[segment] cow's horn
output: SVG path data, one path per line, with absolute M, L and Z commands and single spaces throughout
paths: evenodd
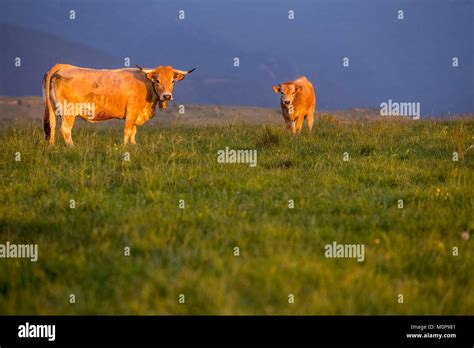
M 194 68 L 192 69 L 187 71 L 174 69 L 175 72 L 181 74 L 185 75 L 194 71 L 195 70 L 197 69 Z
M 146 69 L 137 64 L 135 64 L 137 67 L 138 68 L 143 72 L 145 73 L 149 73 L 155 70 L 151 69 Z

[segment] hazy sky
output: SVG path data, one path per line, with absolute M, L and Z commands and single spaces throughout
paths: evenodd
M 68 41 L 82 43 L 116 58 L 115 64 L 128 56 L 145 65 L 154 66 L 158 60 L 184 68 L 197 66 L 196 79 L 215 76 L 239 80 L 238 88 L 249 88 L 249 96 L 235 91 L 235 95 L 219 96 L 224 104 L 254 104 L 268 106 L 272 101 L 271 91 L 263 86 L 253 90 L 258 83 L 267 84 L 277 83 L 305 75 L 316 84 L 319 103 L 323 108 L 378 107 L 380 102 L 388 100 L 421 102 L 423 114 L 474 112 L 473 60 L 474 0 L 468 0 L 259 0 L 190 0 L 186 1 L 134 0 L 1 0 L 0 23 L 8 23 L 58 36 Z M 203 103 L 216 101 L 211 94 L 208 99 L 202 90 L 198 98 Z M 234 70 L 233 59 L 236 55 L 241 57 L 241 70 Z M 185 11 L 186 20 L 178 20 L 179 9 Z M 71 8 L 76 12 L 76 20 L 68 18 Z M 459 59 L 459 67 L 452 67 L 453 56 Z M 343 67 L 343 57 L 349 58 L 349 67 Z M 403 20 L 398 19 L 398 10 L 403 10 Z M 290 20 L 287 13 L 294 10 L 294 19 Z M 5 46 L 3 34 L 0 43 Z

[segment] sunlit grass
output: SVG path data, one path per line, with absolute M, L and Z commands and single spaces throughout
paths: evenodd
M 0 129 L 1 154 L 0 243 L 38 243 L 40 256 L 36 264 L 28 260 L 0 259 L 0 314 L 435 314 L 474 314 L 474 263 L 472 241 L 461 239 L 461 233 L 473 231 L 473 188 L 474 150 L 466 150 L 473 142 L 474 120 L 442 122 L 364 121 L 343 123 L 326 116 L 315 128 L 315 133 L 293 137 L 280 127 L 238 125 L 222 127 L 177 128 L 139 127 L 137 147 L 121 145 L 122 131 L 117 128 L 81 128 L 74 131 L 75 148 L 67 148 L 59 137 L 55 147 L 45 146 L 41 127 L 31 124 L 11 124 Z M 366 244 L 365 262 L 360 263 L 353 259 L 325 259 L 323 245 L 334 242 Z M 255 169 L 243 164 L 217 164 L 217 151 L 227 146 L 232 149 L 258 149 L 258 164 Z M 177 303 L 181 292 L 186 295 L 186 304 Z M 76 304 L 68 303 L 70 293 L 76 294 Z M 288 304 L 288 294 L 295 294 L 295 304 Z M 397 303 L 397 294 L 404 294 L 404 304 Z M 131 257 L 124 256 L 124 249 L 131 247 Z M 123 160 L 124 152 L 130 152 L 130 162 Z M 453 256 L 452 247 L 459 247 L 459 256 Z M 403 199 L 404 209 L 397 208 L 398 199 Z M 288 209 L 288 200 L 293 200 L 296 208 Z M 350 161 L 343 161 L 343 152 L 348 152 Z M 453 152 L 458 152 L 459 161 L 452 161 Z M 240 256 L 234 256 L 234 247 L 240 247 Z M 70 209 L 71 199 L 76 201 L 76 209 Z M 181 198 L 185 203 L 185 209 L 178 208 Z M 21 153 L 21 161 L 15 161 L 16 152 Z

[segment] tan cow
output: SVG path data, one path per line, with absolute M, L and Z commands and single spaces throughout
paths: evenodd
M 138 125 L 142 125 L 154 116 L 156 106 L 158 102 L 160 110 L 166 108 L 166 102 L 172 100 L 173 86 L 174 82 L 184 79 L 187 74 L 195 70 L 184 71 L 174 69 L 170 66 L 160 66 L 153 69 L 145 69 L 141 67 L 111 70 L 98 70 L 85 68 L 64 64 L 57 64 L 43 77 L 43 98 L 45 102 L 44 127 L 46 139 L 52 145 L 55 140 L 56 115 L 62 117 L 60 130 L 67 144 L 73 145 L 71 131 L 77 116 L 91 123 L 117 118 L 125 120 L 124 139 L 124 144 L 136 144 L 135 137 Z
M 316 98 L 313 86 L 309 80 L 304 76 L 303 76 L 293 81 L 286 82 L 273 86 L 273 91 L 276 93 L 281 93 L 281 98 L 280 103 L 282 115 L 287 126 L 291 129 L 293 134 L 300 133 L 301 131 L 304 119 L 307 118 L 309 130 L 312 131 L 314 120 L 314 114 L 316 107 Z

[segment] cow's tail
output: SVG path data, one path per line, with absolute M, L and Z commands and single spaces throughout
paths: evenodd
M 54 144 L 55 140 L 56 116 L 53 106 L 51 98 L 51 80 L 52 76 L 57 72 L 54 66 L 49 72 L 44 75 L 42 83 L 43 99 L 45 103 L 44 121 L 43 124 L 44 126 L 45 138 L 50 144 Z

